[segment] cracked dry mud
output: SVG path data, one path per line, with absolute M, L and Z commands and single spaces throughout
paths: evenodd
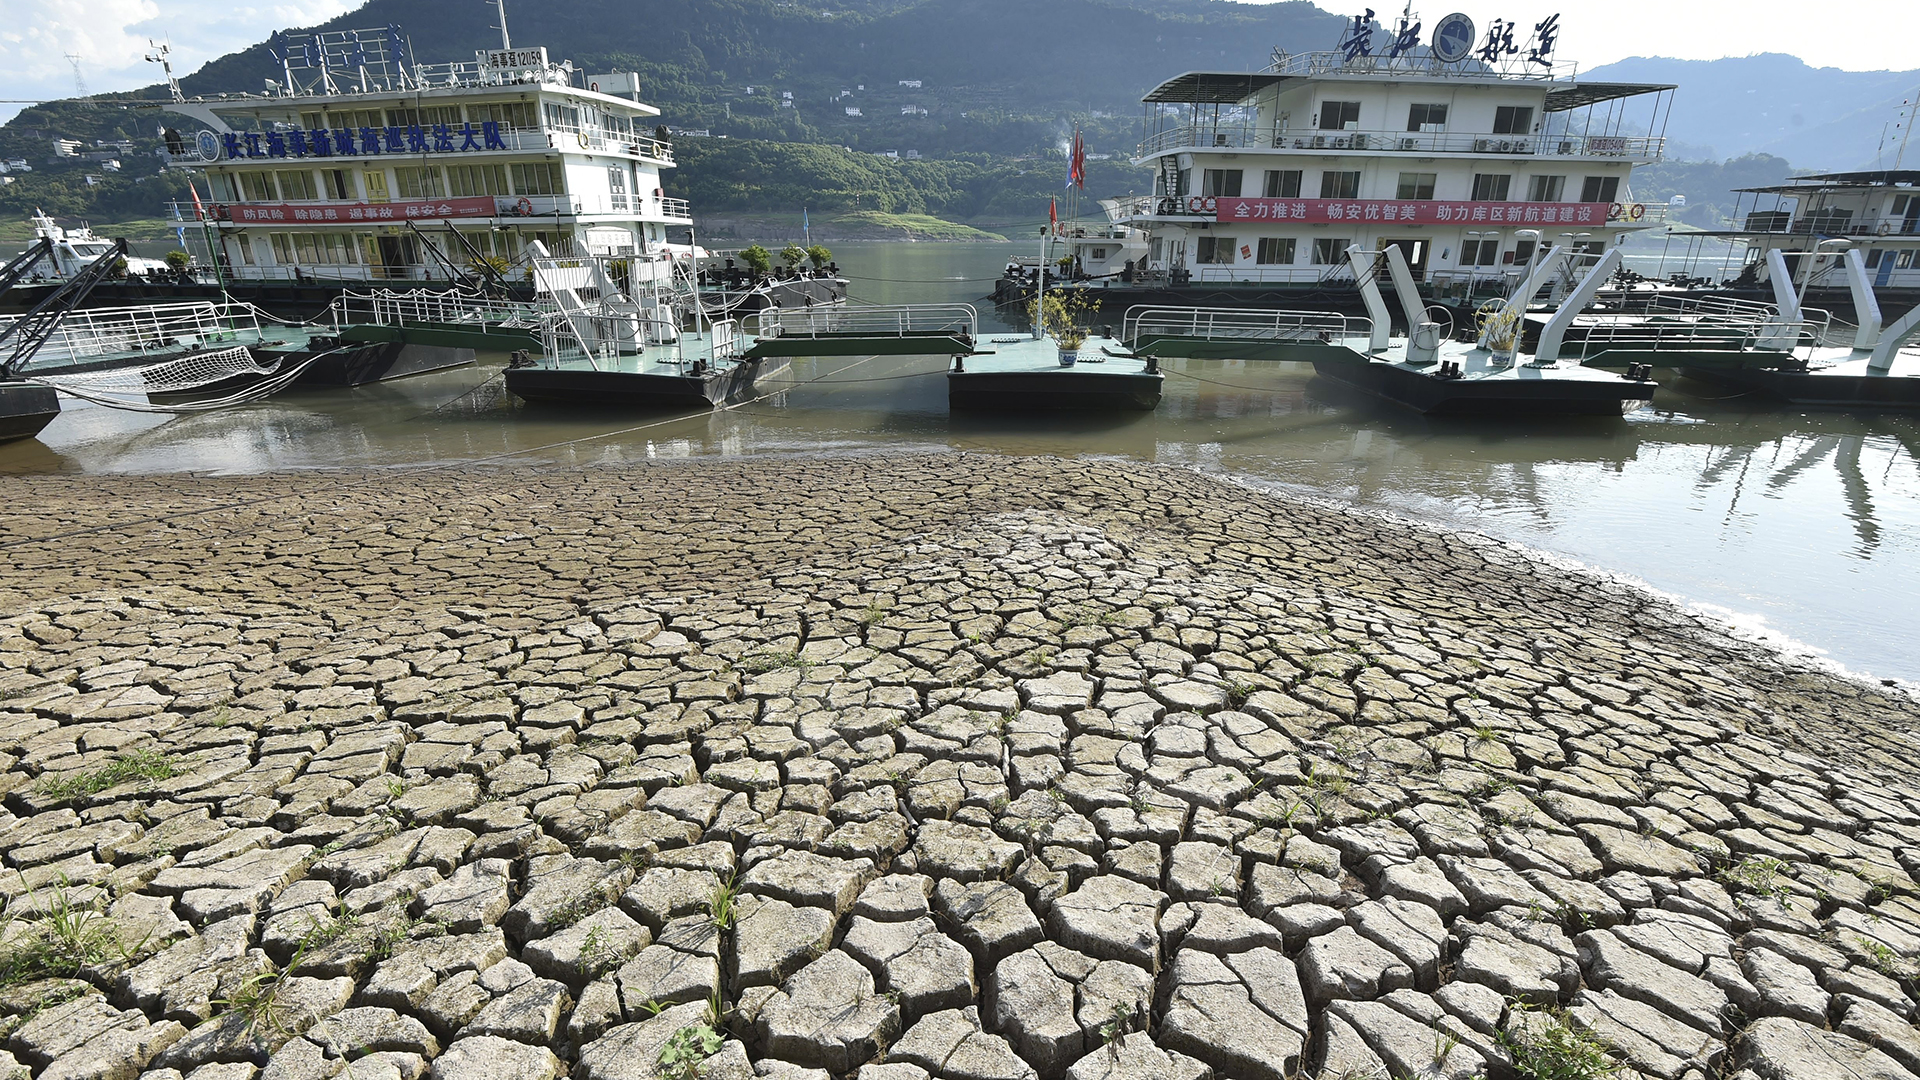
M 1 1076 L 129 1078 L 740 1078 L 906 1080 L 1511 1076 L 1603 1052 L 1624 1077 L 1779 1080 L 1920 1075 L 1914 992 L 1920 948 L 1920 807 L 1910 700 L 1784 665 L 1648 597 L 1478 541 L 1256 493 L 1182 470 L 1118 463 L 958 455 L 427 474 L 0 480 L 13 512 L 0 527 L 0 890 Z

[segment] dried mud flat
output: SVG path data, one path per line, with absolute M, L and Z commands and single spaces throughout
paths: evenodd
M 1277 1080 L 1290 1076 L 1907 1078 L 1919 1072 L 1920 814 L 1912 701 L 1781 664 L 1647 596 L 1458 537 L 1254 493 L 1176 468 L 960 455 L 413 474 L 0 480 L 0 858 L 0 1077 L 735 1078 Z

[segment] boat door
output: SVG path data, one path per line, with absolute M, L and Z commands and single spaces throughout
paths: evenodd
M 403 279 L 410 276 L 409 270 L 417 259 L 417 247 L 412 237 L 383 235 L 377 237 L 378 277 L 389 279 Z
M 1422 239 L 1393 239 L 1383 241 L 1382 252 L 1386 246 L 1395 246 L 1401 248 L 1416 281 L 1423 279 L 1428 253 L 1429 243 Z

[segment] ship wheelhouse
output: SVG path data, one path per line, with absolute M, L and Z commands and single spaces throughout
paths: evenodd
M 222 266 L 233 280 L 446 281 L 484 260 L 498 267 L 519 260 L 536 240 L 552 254 L 626 256 L 643 265 L 686 253 L 691 216 L 686 201 L 664 196 L 660 172 L 673 166 L 672 147 L 656 124 L 659 110 L 638 100 L 639 78 L 632 73 L 586 76 L 538 48 L 483 50 L 472 63 L 413 65 L 394 30 L 275 36 L 286 79 L 267 93 L 176 101 L 167 107 L 206 125 L 173 153 L 174 164 L 205 169 L 207 182 L 200 185 Z
M 1401 245 L 1417 277 L 1438 293 L 1499 287 L 1522 274 L 1537 251 L 1557 243 L 1599 252 L 1633 231 L 1663 221 L 1666 208 L 1634 202 L 1631 168 L 1661 158 L 1665 110 L 1671 85 L 1581 82 L 1567 66 L 1506 70 L 1471 61 L 1447 64 L 1425 55 L 1391 59 L 1333 53 L 1283 55 L 1261 72 L 1188 72 L 1167 80 L 1145 95 L 1145 136 L 1134 161 L 1153 170 L 1153 194 L 1131 198 L 1124 220 L 1151 233 L 1147 274 L 1174 283 L 1312 285 L 1352 279 L 1346 247 Z M 1649 106 L 1629 120 L 1628 99 L 1646 97 Z
M 1756 284 L 1768 281 L 1767 250 L 1780 250 L 1800 292 L 1847 288 L 1842 255 L 1849 250 L 1858 250 L 1875 289 L 1920 290 L 1920 170 L 1872 170 L 1815 174 L 1789 178 L 1785 183 L 1737 190 L 1733 227 L 1707 235 L 1744 242 L 1746 267 Z

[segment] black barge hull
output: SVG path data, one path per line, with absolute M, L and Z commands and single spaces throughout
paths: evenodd
M 1349 360 L 1321 359 L 1313 362 L 1318 375 L 1428 415 L 1460 415 L 1522 417 L 1546 415 L 1618 415 L 1651 399 L 1656 385 L 1650 382 L 1556 379 L 1448 379 L 1383 363 Z
M 579 409 L 643 411 L 706 409 L 749 399 L 755 394 L 757 381 L 789 368 L 787 360 L 746 360 L 722 372 L 696 375 L 661 374 L 534 367 L 510 368 L 504 373 L 506 389 L 528 403 Z
M 21 382 L 0 383 L 0 443 L 32 438 L 38 435 L 61 411 L 56 391 L 50 387 Z
M 949 371 L 949 408 L 958 411 L 1152 411 L 1160 401 L 1164 377 L 1158 374 L 1109 373 L 1070 369 L 1051 371 L 981 372 Z

